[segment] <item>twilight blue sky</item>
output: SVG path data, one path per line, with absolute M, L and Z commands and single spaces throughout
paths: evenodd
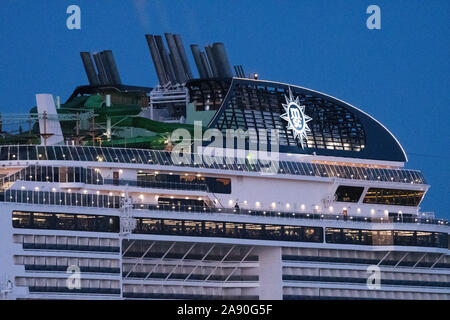
M 449 99 L 450 67 L 450 0 L 392 0 L 221 0 L 148 0 L 0 0 L 0 112 L 26 112 L 35 104 L 34 93 L 52 93 L 66 100 L 76 85 L 88 83 L 79 56 L 80 51 L 113 50 L 123 82 L 134 85 L 154 86 L 157 82 L 144 34 L 149 33 L 161 34 L 167 32 L 180 33 L 186 46 L 193 43 L 203 45 L 217 41 L 225 42 L 231 64 L 242 64 L 247 72 L 258 72 L 262 79 L 281 81 L 307 87 L 333 95 L 363 109 L 384 124 L 399 139 L 409 156 L 407 167 L 422 170 L 432 187 L 422 205 L 423 211 L 435 211 L 437 216 L 450 218 L 450 150 Z M 72 4 L 81 6 L 81 30 L 67 30 L 66 25 L 66 7 Z M 381 30 L 367 30 L 366 25 L 366 9 L 371 3 L 381 7 Z M 189 50 L 190 66 L 194 66 Z

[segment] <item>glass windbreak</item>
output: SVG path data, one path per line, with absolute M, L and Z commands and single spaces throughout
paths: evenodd
M 248 160 L 242 161 L 235 158 L 227 158 L 219 165 L 215 163 L 211 164 L 200 161 L 194 161 L 194 157 L 191 153 L 188 157 L 191 161 L 187 164 L 173 163 L 170 152 L 155 150 L 134 149 L 128 148 L 65 146 L 42 146 L 23 145 L 19 146 L 0 146 L 0 161 L 35 160 L 65 160 L 99 162 L 128 163 L 185 166 L 204 168 L 213 168 L 225 170 L 247 171 L 254 172 L 269 166 L 266 161 L 258 160 L 250 164 Z M 371 168 L 352 166 L 302 162 L 280 161 L 278 173 L 282 174 L 314 176 L 319 177 L 336 177 L 341 179 L 370 180 L 402 183 L 425 184 L 426 182 L 422 174 L 418 171 L 400 169 L 378 168 Z

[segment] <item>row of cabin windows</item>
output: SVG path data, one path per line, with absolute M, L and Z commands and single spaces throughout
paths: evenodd
M 392 205 L 407 206 L 418 206 L 424 195 L 424 191 L 378 188 L 369 188 L 363 200 L 363 203 L 372 204 Z M 335 193 L 335 200 L 339 202 L 345 202 L 358 203 L 364 190 L 364 187 L 344 186 L 339 186 Z
M 206 186 L 209 192 L 224 194 L 231 194 L 231 180 L 226 178 L 208 177 L 199 176 L 191 175 L 167 174 L 156 173 L 152 172 L 139 172 L 137 175 L 137 180 L 138 186 L 145 186 L 154 183 L 171 183 L 189 185 L 189 184 L 196 185 L 202 185 Z
M 326 228 L 325 237 L 327 243 L 348 244 L 360 245 L 387 246 L 395 245 L 402 246 L 434 247 L 443 248 L 448 248 L 448 234 L 444 233 L 424 231 L 411 231 L 389 230 L 366 230 L 356 229 L 334 228 Z
M 184 236 L 197 236 L 235 238 L 266 240 L 310 242 L 323 243 L 323 227 L 277 225 L 248 223 L 162 219 L 138 217 L 136 227 L 133 232 L 137 234 L 158 234 Z M 424 231 L 376 230 L 350 229 L 344 228 L 325 228 L 325 243 L 380 246 L 408 246 L 448 248 L 448 234 L 444 233 Z M 38 212 L 12 211 L 12 223 L 14 228 L 62 230 L 102 232 L 120 232 L 120 222 L 119 217 L 112 216 Z
M 55 213 L 35 212 L 13 211 L 12 216 L 13 228 L 39 229 L 64 230 L 102 232 L 112 232 L 117 233 L 120 229 L 120 224 L 119 217 L 112 216 L 94 215 L 77 214 Z
M 193 236 L 219 237 L 270 240 L 293 241 L 309 242 L 323 242 L 323 229 L 319 227 L 289 226 L 261 224 L 226 222 L 204 221 L 179 220 L 144 218 L 138 218 L 137 227 L 134 232 L 140 234 L 161 234 L 170 235 Z

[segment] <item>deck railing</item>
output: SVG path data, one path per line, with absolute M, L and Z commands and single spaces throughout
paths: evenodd
M 449 225 L 449 221 L 442 219 L 432 219 L 427 217 L 423 218 L 419 215 L 415 217 L 402 217 L 390 218 L 355 216 L 332 215 L 328 214 L 287 211 L 253 210 L 241 208 L 222 208 L 203 206 L 175 205 L 171 204 L 160 204 L 134 203 L 133 208 L 140 211 L 154 211 L 180 213 L 188 213 L 192 212 L 206 214 L 228 214 L 261 217 L 270 217 L 284 219 L 293 219 L 338 221 L 368 223 L 399 223 L 420 224 Z M 120 208 L 124 199 L 123 197 L 97 194 L 72 193 L 45 191 L 7 190 L 0 193 L 0 202 L 8 202 L 29 204 L 36 205 L 59 205 L 77 207 Z

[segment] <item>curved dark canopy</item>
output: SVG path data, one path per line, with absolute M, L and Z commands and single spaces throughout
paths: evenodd
M 221 130 L 240 128 L 246 130 L 252 128 L 256 130 L 277 128 L 280 135 L 280 152 L 304 154 L 314 154 L 328 156 L 360 158 L 367 159 L 406 162 L 407 158 L 403 149 L 395 137 L 380 123 L 369 115 L 349 104 L 338 99 L 316 91 L 296 86 L 273 82 L 233 78 L 230 85 L 227 94 L 222 96 L 221 105 L 216 114 L 209 124 L 209 128 L 217 128 Z M 298 98 L 301 105 L 305 106 L 304 114 L 312 118 L 308 123 L 310 130 L 307 134 L 303 149 L 299 141 L 288 128 L 287 122 L 280 117 L 285 111 L 282 105 L 286 103 L 286 96 L 289 96 L 290 89 L 294 98 Z

